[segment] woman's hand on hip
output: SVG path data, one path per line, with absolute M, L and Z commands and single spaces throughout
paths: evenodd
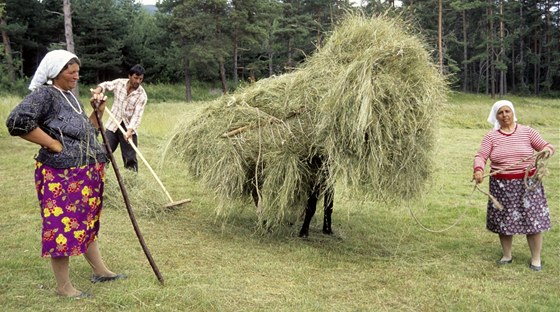
M 58 153 L 62 152 L 63 148 L 63 146 L 61 142 L 57 140 L 54 140 L 48 145 L 42 147 L 46 148 L 49 152 L 54 153 Z

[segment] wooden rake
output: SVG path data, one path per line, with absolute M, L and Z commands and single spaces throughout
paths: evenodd
M 170 201 L 171 202 L 163 206 L 166 208 L 177 206 L 186 203 L 191 202 L 191 199 L 185 199 L 177 201 L 174 201 L 165 187 L 155 172 L 142 154 L 132 141 L 133 140 L 129 140 L 128 142 L 136 152 L 141 159 L 152 174 Z M 122 128 L 119 122 L 109 109 L 104 110 L 118 127 L 123 135 L 126 135 L 126 130 Z

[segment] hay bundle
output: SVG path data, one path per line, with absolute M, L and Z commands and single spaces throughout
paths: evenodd
M 133 211 L 136 215 L 149 217 L 158 220 L 166 210 L 163 206 L 169 201 L 159 186 L 150 174 L 142 171 L 138 173 L 127 170 L 119 170 L 124 185 Z M 104 196 L 103 201 L 104 209 L 122 209 L 126 210 L 126 205 L 118 181 L 115 176 L 113 168 L 106 167 L 106 175 Z
M 334 77 L 325 96 L 318 106 L 317 135 L 331 161 L 332 176 L 348 185 L 369 189 L 374 192 L 378 190 L 388 198 L 409 198 L 419 193 L 423 187 L 429 172 L 437 109 L 441 107 L 445 96 L 445 81 L 432 63 L 429 55 L 423 44 L 417 37 L 407 34 L 403 26 L 395 20 L 381 19 L 350 18 L 331 36 L 327 45 L 308 62 L 307 71 L 323 71 L 323 75 Z
M 247 198 L 249 189 L 256 188 L 260 199 L 260 215 L 270 227 L 287 218 L 298 217 L 304 208 L 311 181 L 319 173 L 308 164 L 311 158 L 320 154 L 326 160 L 318 172 L 329 173 L 326 182 L 333 186 L 336 180 L 345 186 L 390 199 L 411 198 L 421 192 L 429 173 L 436 110 L 444 102 L 446 87 L 444 79 L 435 68 L 422 41 L 408 32 L 399 21 L 383 17 L 348 16 L 336 30 L 322 49 L 309 58 L 304 66 L 292 73 L 270 78 L 213 101 L 201 115 L 177 126 L 168 145 L 181 155 L 194 175 L 198 177 L 227 204 L 234 198 Z M 222 205 L 218 213 L 226 213 L 229 205 Z

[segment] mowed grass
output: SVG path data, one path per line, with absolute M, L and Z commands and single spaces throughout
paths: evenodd
M 106 284 L 90 284 L 90 268 L 83 257 L 72 257 L 71 274 L 75 285 L 82 290 L 94 293 L 94 298 L 76 301 L 54 296 L 54 283 L 49 261 L 40 257 L 40 215 L 33 184 L 35 145 L 8 135 L 4 125 L 7 114 L 21 99 L 6 97 L 0 99 L 0 208 L 0 306 L 3 311 L 411 311 L 556 311 L 560 305 L 560 156 L 556 155 L 546 164 L 550 174 L 544 179 L 554 228 L 545 234 L 543 253 L 544 271 L 537 273 L 528 270 L 530 253 L 523 235 L 514 238 L 514 264 L 502 268 L 493 262 L 501 256 L 498 237 L 485 229 L 485 196 L 473 191 L 471 164 L 483 136 L 489 128 L 485 121 L 494 100 L 486 96 L 454 94 L 440 116 L 435 174 L 426 194 L 413 202 L 397 205 L 373 202 L 354 196 L 349 190 L 337 190 L 333 226 L 336 236 L 326 236 L 321 233 L 321 208 L 313 222 L 309 239 L 303 241 L 293 234 L 275 233 L 266 236 L 255 230 L 255 208 L 249 203 L 231 203 L 239 206 L 239 213 L 223 222 L 214 215 L 215 202 L 212 192 L 192 179 L 181 162 L 163 158 L 167 136 L 180 118 L 192 118 L 194 113 L 204 107 L 204 102 L 149 102 L 141 128 L 139 147 L 175 201 L 190 198 L 192 203 L 172 209 L 164 209 L 167 200 L 142 162 L 139 175 L 129 186 L 136 218 L 147 245 L 166 283 L 160 285 L 141 248 L 121 198 L 111 193 L 102 216 L 100 244 L 106 263 L 115 271 L 130 275 L 127 280 Z M 556 147 L 560 146 L 560 100 L 514 97 L 520 123 L 533 126 Z M 115 188 L 115 176 L 112 169 L 107 169 L 108 189 Z M 160 193 L 158 198 L 143 199 L 141 195 L 147 186 L 151 194 Z M 117 151 L 117 165 L 122 167 Z

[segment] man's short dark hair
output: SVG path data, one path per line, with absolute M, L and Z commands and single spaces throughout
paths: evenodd
M 128 74 L 130 75 L 134 75 L 135 74 L 139 76 L 140 76 L 144 75 L 145 71 L 145 69 L 139 64 L 133 65 L 130 69 Z

